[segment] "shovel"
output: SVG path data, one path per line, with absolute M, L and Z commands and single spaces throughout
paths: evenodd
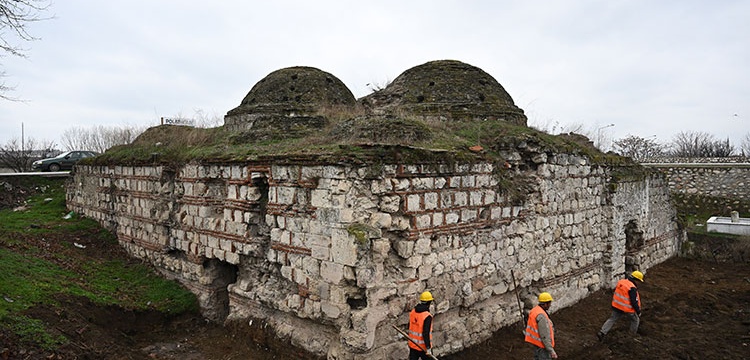
M 410 342 L 418 347 L 422 351 L 430 358 L 434 360 L 439 360 L 438 358 L 431 354 L 427 352 L 427 351 L 424 347 L 417 343 L 413 340 L 402 330 L 395 325 L 392 325 L 392 327 Z

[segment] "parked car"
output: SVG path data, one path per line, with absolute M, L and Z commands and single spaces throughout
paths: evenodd
M 90 151 L 69 151 L 61 154 L 56 157 L 38 160 L 32 163 L 32 170 L 37 171 L 51 171 L 53 172 L 67 170 L 71 170 L 74 164 L 84 158 L 92 157 L 98 155 L 97 153 Z

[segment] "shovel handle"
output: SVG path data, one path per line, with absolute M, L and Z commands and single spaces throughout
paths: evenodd
M 430 358 L 434 360 L 439 360 L 438 358 L 431 354 L 427 352 L 427 351 L 424 347 L 417 343 L 406 334 L 403 330 L 392 324 L 392 327 L 403 336 L 410 342 L 418 347 Z

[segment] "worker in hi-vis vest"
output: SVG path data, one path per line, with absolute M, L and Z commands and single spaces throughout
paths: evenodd
M 630 333 L 636 335 L 639 326 L 641 311 L 641 302 L 637 286 L 644 281 L 644 274 L 640 271 L 636 270 L 624 279 L 619 280 L 615 288 L 611 305 L 612 311 L 610 318 L 604 323 L 597 335 L 598 339 L 602 341 L 607 333 L 610 331 L 613 326 L 623 315 L 630 319 Z
M 409 360 L 429 360 L 433 358 L 427 355 L 432 355 L 432 322 L 433 318 L 429 311 L 430 305 L 434 299 L 432 295 L 429 291 L 424 291 L 419 298 L 420 301 L 410 313 L 408 334 L 410 341 L 408 342 L 410 350 L 409 355 Z
M 555 343 L 554 330 L 554 326 L 549 316 L 548 311 L 551 306 L 553 299 L 550 293 L 546 292 L 542 292 L 538 297 L 538 304 L 530 311 L 526 328 L 524 332 L 525 336 L 525 341 L 534 345 L 534 360 L 553 359 L 557 359 L 558 357 L 554 349 Z

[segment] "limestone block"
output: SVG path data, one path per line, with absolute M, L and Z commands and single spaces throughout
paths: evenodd
M 324 166 L 322 169 L 322 177 L 332 179 L 345 179 L 346 177 L 346 172 L 344 167 L 338 166 Z
M 392 216 L 389 213 L 377 212 L 371 214 L 369 219 L 367 223 L 371 226 L 378 229 L 386 229 L 390 228 L 393 222 Z
M 355 272 L 354 267 L 348 266 L 344 266 L 344 279 L 348 281 L 351 281 L 356 280 L 356 276 Z
M 447 185 L 448 181 L 446 178 L 442 177 L 435 177 L 434 180 L 433 188 L 438 189 L 442 189 Z
M 465 175 L 461 177 L 462 185 L 463 187 L 472 188 L 476 187 L 476 176 L 474 175 Z
M 416 228 L 419 229 L 426 229 L 432 227 L 432 215 L 428 213 L 426 214 L 421 214 L 416 216 Z
M 431 245 L 431 241 L 429 238 L 421 237 L 415 242 L 414 250 L 416 254 L 429 254 L 432 252 Z
M 373 254 L 383 258 L 387 257 L 387 256 L 390 251 L 391 247 L 391 243 L 388 239 L 384 239 L 376 239 L 372 241 L 372 250 Z
M 402 258 L 408 258 L 412 256 L 414 252 L 414 241 L 406 240 L 395 241 L 394 246 L 397 254 Z
M 332 194 L 347 194 L 351 190 L 353 185 L 351 181 L 342 179 L 338 180 L 332 180 L 331 182 L 331 186 L 330 190 Z
M 424 264 L 417 268 L 417 271 L 418 279 L 422 280 L 426 280 L 430 279 L 433 275 L 433 266 Z
M 468 205 L 468 194 L 465 192 L 455 192 L 453 195 L 453 203 L 454 207 L 462 207 Z
M 445 223 L 445 215 L 441 212 L 436 212 L 432 214 L 432 219 L 431 219 L 433 228 L 434 227 L 439 227 L 444 225 Z
M 400 209 L 400 203 L 401 199 L 397 194 L 392 196 L 384 196 L 380 198 L 379 209 L 384 212 L 389 213 L 397 213 Z
M 438 263 L 433 266 L 433 274 L 436 276 L 442 275 L 445 271 L 446 266 L 442 263 Z
M 353 238 L 346 229 L 334 229 L 331 238 L 332 245 L 331 250 L 331 255 L 334 262 L 345 265 L 354 266 L 357 260 L 357 249 L 356 244 Z
M 294 268 L 290 266 L 282 265 L 280 270 L 280 274 L 286 279 L 291 280 L 289 281 L 294 281 L 293 276 Z
M 378 284 L 377 279 L 378 279 L 377 272 L 374 268 L 366 267 L 358 267 L 355 273 L 355 277 L 357 286 L 361 288 L 369 288 L 374 286 Z
M 409 268 L 413 268 L 415 269 L 419 267 L 422 263 L 422 256 L 420 255 L 415 255 L 408 258 L 404 261 L 404 266 Z
M 405 179 L 401 178 L 403 179 L 393 179 L 391 180 L 393 187 L 395 191 L 400 191 L 400 192 L 409 190 L 410 188 L 410 183 L 409 179 Z
M 240 257 L 238 253 L 234 252 L 227 252 L 226 251 L 225 256 L 226 261 L 232 264 L 239 265 L 240 263 Z
M 330 202 L 331 203 L 327 206 L 329 207 L 340 208 L 346 207 L 348 202 L 347 201 L 350 197 L 346 194 L 330 194 L 328 198 Z
M 421 210 L 421 195 L 419 194 L 411 194 L 406 197 L 406 210 L 409 212 L 417 212 Z
M 448 178 L 448 187 L 451 188 L 460 188 L 461 186 L 461 177 L 459 176 L 452 176 Z
M 454 212 L 449 212 L 445 214 L 445 223 L 449 225 L 457 224 L 458 223 L 460 219 L 460 215 L 458 213 Z
M 419 190 L 427 190 L 434 189 L 434 178 L 428 177 L 430 178 L 416 178 L 412 179 L 411 183 L 412 185 L 412 189 Z
M 470 201 L 469 201 L 471 206 L 480 206 L 484 204 L 484 192 L 482 191 L 471 191 L 469 195 L 470 197 Z
M 310 248 L 312 257 L 319 260 L 324 260 L 328 261 L 332 260 L 330 248 L 327 246 L 320 246 L 312 245 L 308 248 Z
M 276 197 L 274 202 L 278 204 L 291 205 L 296 203 L 297 188 L 291 187 L 278 187 L 274 190 L 276 190 Z
M 316 189 L 311 190 L 310 204 L 315 207 L 331 207 L 330 194 L 329 190 Z
M 393 191 L 393 185 L 390 180 L 386 179 L 378 179 L 371 181 L 370 186 L 370 190 L 373 195 L 381 195 Z
M 300 169 L 300 180 L 307 181 L 316 181 L 323 176 L 323 168 L 316 166 L 305 166 Z
M 478 215 L 476 209 L 462 209 L 461 212 L 461 222 L 464 223 L 472 222 L 476 220 Z
M 484 254 L 485 253 L 476 253 L 470 257 L 470 266 L 473 267 L 479 266 L 482 262 Z
M 428 210 L 430 210 L 435 209 L 439 207 L 439 203 L 438 202 L 439 198 L 438 193 L 434 192 L 428 192 L 423 194 L 424 200 L 424 208 Z

